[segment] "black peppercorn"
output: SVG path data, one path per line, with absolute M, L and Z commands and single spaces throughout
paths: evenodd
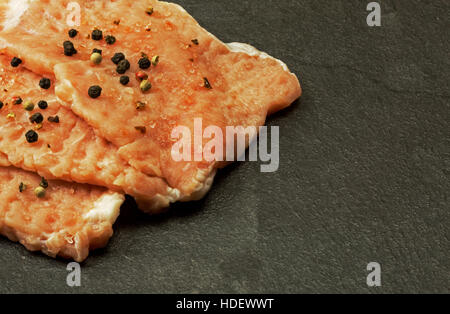
M 63 44 L 64 51 L 64 55 L 69 56 L 71 56 L 77 53 L 77 51 L 74 47 L 73 43 L 69 41 L 65 41 Z
M 115 53 L 111 60 L 112 60 L 113 63 L 117 65 L 121 61 L 125 59 L 125 55 L 122 53 Z
M 95 29 L 97 30 L 92 31 L 92 36 L 91 34 L 92 39 L 98 41 L 102 39 L 103 38 L 103 34 L 101 30 Z
M 100 49 L 94 48 L 92 52 L 93 53 L 100 53 L 98 54 L 102 55 L 102 50 Z
M 96 98 L 100 97 L 102 90 L 103 89 L 99 86 L 95 85 L 89 88 L 88 93 L 90 97 L 95 99 Z
M 119 62 L 116 70 L 118 74 L 124 74 L 129 68 L 130 70 L 130 65 L 129 61 L 125 59 Z
M 37 142 L 39 137 L 37 133 L 35 131 L 31 130 L 29 130 L 25 135 L 26 139 L 28 143 L 33 143 Z
M 41 113 L 36 113 L 32 115 L 29 119 L 31 123 L 35 123 L 38 124 L 43 122 L 43 117 Z
M 0 102 L 0 109 L 2 109 L 4 105 L 4 104 L 1 100 Z
M 126 85 L 128 84 L 130 80 L 128 76 L 121 76 L 120 79 L 120 83 L 125 86 Z
M 108 45 L 112 45 L 116 42 L 116 38 L 113 36 L 110 35 L 106 36 L 105 40 Z
M 48 107 L 48 103 L 46 101 L 42 100 L 38 102 L 38 107 L 43 110 L 47 109 Z
M 151 65 L 151 61 L 146 57 L 139 59 L 139 67 L 142 69 L 148 69 Z
M 68 34 L 70 38 L 73 38 L 77 36 L 78 32 L 78 31 L 74 29 L 70 29 L 72 30 L 69 30 Z
M 39 83 L 39 86 L 44 89 L 49 89 L 51 87 L 51 83 L 50 79 L 46 78 L 42 78 Z
M 15 57 L 11 60 L 11 66 L 14 67 L 18 67 L 22 62 L 23 61 L 19 58 Z

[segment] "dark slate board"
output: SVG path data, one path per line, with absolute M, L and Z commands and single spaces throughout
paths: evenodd
M 115 228 L 116 233 L 107 248 L 94 253 L 83 265 L 81 288 L 66 287 L 66 262 L 28 252 L 19 245 L 0 238 L 0 292 L 88 292 L 209 293 L 404 292 L 449 292 L 450 282 L 449 226 L 450 218 L 450 168 L 449 41 L 448 37 L 450 4 L 447 0 L 421 1 L 382 1 L 382 27 L 371 28 L 366 25 L 366 1 L 288 0 L 178 0 L 205 27 L 225 42 L 247 42 L 285 61 L 300 78 L 304 89 L 304 96 L 290 108 L 272 117 L 267 124 L 281 126 L 281 164 L 278 173 L 260 174 L 259 163 L 242 163 L 233 165 L 219 173 L 213 190 L 203 201 L 175 206 L 170 213 L 157 217 L 147 217 L 136 210 L 132 201 L 128 201 Z M 366 286 L 366 266 L 371 260 L 382 264 L 382 287 L 374 289 Z

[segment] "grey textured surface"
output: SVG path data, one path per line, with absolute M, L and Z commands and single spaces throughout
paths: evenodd
M 96 252 L 82 265 L 82 288 L 66 287 L 66 262 L 28 252 L 19 245 L 0 238 L 0 292 L 141 292 L 158 293 L 201 292 L 250 293 L 361 292 L 450 292 L 450 199 L 450 153 L 449 56 L 450 2 L 446 0 L 420 1 L 382 1 L 382 27 L 371 28 L 366 25 L 366 6 L 369 1 L 261 0 L 178 0 L 182 5 L 210 31 L 226 42 L 247 42 L 283 60 L 300 78 L 305 92 L 301 100 L 269 120 L 269 125 L 279 125 L 281 134 L 281 162 L 279 171 L 272 174 L 259 173 L 259 163 L 239 163 L 221 171 L 211 192 L 203 201 L 175 206 L 171 212 L 159 217 L 146 217 L 133 209 L 133 202 L 129 201 L 115 227 L 116 233 L 107 249 Z M 371 260 L 382 264 L 382 287 L 374 289 L 366 286 L 366 266 Z

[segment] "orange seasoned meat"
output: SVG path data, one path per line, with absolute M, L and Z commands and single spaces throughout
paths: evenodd
M 298 78 L 281 62 L 245 44 L 225 44 L 201 27 L 186 11 L 176 4 L 152 0 L 130 0 L 112 1 L 78 0 L 80 14 L 80 26 L 69 26 L 67 22 L 75 13 L 65 10 L 72 0 L 18 1 L 6 0 L 0 9 L 0 48 L 11 57 L 22 59 L 20 66 L 45 76 L 55 76 L 55 92 L 62 105 L 71 110 L 89 124 L 97 134 L 118 147 L 118 155 L 136 169 L 148 175 L 158 177 L 167 183 L 175 199 L 188 200 L 202 197 L 209 188 L 216 169 L 224 164 L 216 161 L 175 161 L 170 152 L 174 143 L 171 132 L 178 126 L 185 126 L 193 131 L 194 119 L 202 119 L 203 128 L 213 125 L 223 129 L 227 126 L 262 126 L 267 116 L 288 106 L 302 94 Z M 102 63 L 90 61 L 93 50 L 102 53 Z M 76 36 L 69 36 L 70 28 L 77 28 Z M 141 83 L 136 78 L 148 77 L 148 82 Z M 125 85 L 122 76 L 128 76 L 129 82 Z
M 119 214 L 119 209 L 124 200 L 124 196 L 118 193 L 110 192 L 103 188 L 60 181 L 48 181 L 48 186 L 45 190 L 45 194 L 38 198 L 35 193 L 35 189 L 40 186 L 42 179 L 38 175 L 11 167 L 4 167 L 5 163 L 3 159 L 0 159 L 0 200 L 0 233 L 13 241 L 18 241 L 28 249 L 32 251 L 40 251 L 52 257 L 59 256 L 81 262 L 88 256 L 90 250 L 105 246 L 113 233 L 112 226 Z

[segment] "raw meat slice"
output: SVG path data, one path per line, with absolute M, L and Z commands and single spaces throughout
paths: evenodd
M 23 66 L 39 73 L 55 73 L 58 80 L 57 95 L 62 102 L 96 129 L 99 134 L 119 147 L 119 154 L 133 166 L 147 174 L 160 176 L 186 200 L 203 196 L 210 186 L 216 168 L 224 164 L 202 160 L 198 162 L 175 162 L 170 154 L 173 143 L 170 132 L 177 126 L 188 126 L 192 131 L 194 118 L 202 118 L 204 127 L 213 125 L 223 128 L 227 126 L 259 126 L 264 124 L 267 115 L 290 105 L 301 93 L 300 85 L 295 75 L 291 73 L 283 63 L 246 45 L 240 44 L 225 45 L 212 35 L 200 27 L 196 21 L 178 5 L 156 1 L 137 1 L 133 0 L 111 1 L 80 0 L 81 12 L 81 24 L 77 29 L 80 33 L 73 39 L 68 38 L 67 16 L 63 11 L 70 1 L 58 1 L 54 0 L 21 2 L 20 8 L 10 5 L 18 1 L 10 0 L 3 10 L 3 30 L 0 34 L 0 46 L 23 59 Z M 150 57 L 159 55 L 160 63 L 147 70 L 153 87 L 149 93 L 143 95 L 133 77 L 143 52 Z M 119 76 L 110 60 L 115 52 L 123 52 L 132 65 L 127 74 L 133 78 L 127 87 L 120 85 Z M 117 41 L 112 45 L 87 37 L 96 28 L 101 29 L 104 35 L 114 35 Z M 88 60 L 93 48 L 103 49 L 103 60 L 102 65 L 94 66 Z M 63 42 L 70 39 L 79 53 L 68 57 L 63 54 Z M 88 87 L 99 84 L 103 89 L 102 96 L 94 100 L 88 97 Z M 137 111 L 134 106 L 139 100 L 148 104 L 145 110 Z M 136 130 L 136 126 L 146 126 L 147 132 L 142 134 Z M 36 38 L 46 38 L 46 46 L 42 45 Z M 153 9 L 151 16 L 145 11 L 150 5 Z
M 0 99 L 4 105 L 0 110 L 0 151 L 11 164 L 20 168 L 38 173 L 49 179 L 59 179 L 103 186 L 115 191 L 127 193 L 135 197 L 143 210 L 152 211 L 169 206 L 171 190 L 162 179 L 148 176 L 128 165 L 126 161 L 119 157 L 115 146 L 94 134 L 93 129 L 84 121 L 76 116 L 69 110 L 61 106 L 55 97 L 53 88 L 46 90 L 40 88 L 38 84 L 41 77 L 21 67 L 14 68 L 9 65 L 10 57 L 0 55 L 0 89 L 3 94 Z M 39 136 L 37 143 L 28 143 L 25 136 L 26 132 L 35 128 Z M 38 125 L 30 122 L 30 117 L 40 112 L 44 119 L 40 129 L 36 129 Z M 33 111 L 26 111 L 22 106 L 28 101 L 32 101 L 35 106 Z M 44 99 L 49 106 L 45 109 L 40 109 L 37 104 Z M 47 117 L 59 117 L 59 123 L 49 122 Z M 14 97 L 20 97 L 23 102 L 18 105 L 14 105 Z
M 119 214 L 120 207 L 124 200 L 124 196 L 118 193 L 110 192 L 103 188 L 60 181 L 50 181 L 44 198 L 37 198 L 34 193 L 34 188 L 39 186 L 41 179 L 38 175 L 11 167 L 0 166 L 0 234 L 4 235 L 13 241 L 18 241 L 30 251 L 40 251 L 52 257 L 59 256 L 81 262 L 88 256 L 89 250 L 104 247 L 113 233 L 113 225 Z M 27 187 L 23 192 L 19 192 L 20 183 L 24 183 Z

